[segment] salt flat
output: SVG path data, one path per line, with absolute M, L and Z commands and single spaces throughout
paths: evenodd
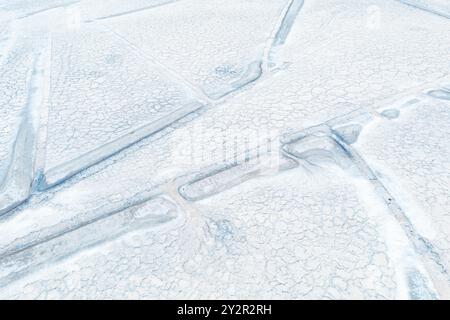
M 0 145 L 0 297 L 7 299 L 213 298 L 294 299 L 450 299 L 450 147 L 450 5 L 444 0 L 237 0 L 227 1 L 205 0 L 69 0 L 4 0 L 0 6 Z

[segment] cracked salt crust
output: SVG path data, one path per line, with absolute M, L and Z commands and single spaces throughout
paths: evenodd
M 124 1 L 5 0 L 0 6 L 0 109 L 0 197 L 5 204 L 0 223 L 0 296 L 6 298 L 162 298 L 431 299 L 450 298 L 448 218 L 449 165 L 448 134 L 449 6 L 438 0 L 366 1 L 281 0 L 223 1 L 186 0 Z M 10 199 L 10 186 L 19 186 L 18 199 Z M 279 170 L 262 159 L 282 159 Z M 24 119 L 30 119 L 33 126 L 23 127 Z

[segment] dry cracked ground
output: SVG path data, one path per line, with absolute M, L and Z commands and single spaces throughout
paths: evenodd
M 0 299 L 65 299 L 164 298 L 345 299 L 450 299 L 450 0 L 0 0 Z

